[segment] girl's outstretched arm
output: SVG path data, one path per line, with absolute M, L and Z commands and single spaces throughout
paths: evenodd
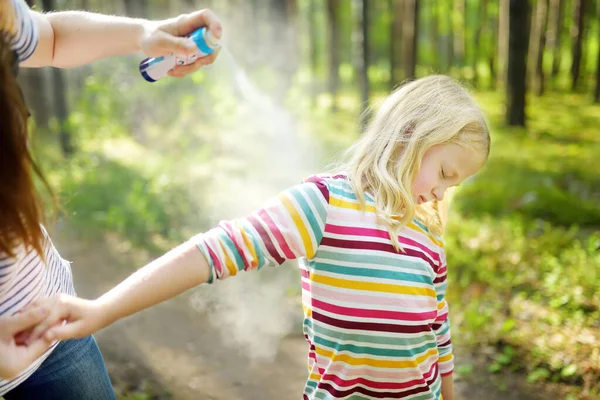
M 140 269 L 111 290 L 96 300 L 91 301 L 65 295 L 35 302 L 29 307 L 42 305 L 51 310 L 50 316 L 33 330 L 27 342 L 33 342 L 45 333 L 46 340 L 59 340 L 76 337 L 84 337 L 111 324 L 115 321 L 174 297 L 183 292 L 208 280 L 209 270 L 207 260 L 193 242 L 186 242 Z M 66 321 L 65 325 L 60 323 Z
M 265 206 L 246 218 L 221 222 L 218 227 L 193 238 L 137 271 L 110 291 L 94 301 L 85 300 L 64 295 L 36 302 L 52 310 L 51 316 L 34 330 L 29 340 L 34 340 L 45 333 L 47 340 L 63 339 L 86 336 L 122 318 L 176 296 L 199 284 L 225 279 L 242 271 L 257 270 L 267 266 L 277 266 L 287 260 L 303 257 L 313 257 L 322 238 L 326 219 L 328 200 L 328 190 L 325 184 L 318 179 L 292 188 L 267 202 Z

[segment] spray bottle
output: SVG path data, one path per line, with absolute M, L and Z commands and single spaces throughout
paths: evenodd
M 184 65 L 191 64 L 199 58 L 207 56 L 211 54 L 220 47 L 220 40 L 214 37 L 210 31 L 205 26 L 191 33 L 189 37 L 193 40 L 197 47 L 197 51 L 190 55 L 178 55 L 172 53 L 166 56 L 155 58 L 147 58 L 142 61 L 139 66 L 140 73 L 147 82 L 154 82 L 168 75 L 168 72 L 177 65 Z

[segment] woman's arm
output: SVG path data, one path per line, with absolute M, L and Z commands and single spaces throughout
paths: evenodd
M 203 10 L 162 21 L 156 21 L 104 15 L 80 11 L 67 11 L 43 14 L 30 10 L 39 30 L 39 42 L 36 50 L 30 58 L 21 64 L 26 67 L 36 67 L 51 66 L 65 68 L 80 66 L 100 59 L 143 51 L 147 56 L 161 56 L 174 52 L 182 54 L 192 54 L 196 49 L 193 40 L 183 37 L 203 26 L 207 26 L 216 37 L 221 37 L 221 24 L 215 15 L 209 10 Z M 217 55 L 213 54 L 200 60 L 202 65 L 211 63 Z

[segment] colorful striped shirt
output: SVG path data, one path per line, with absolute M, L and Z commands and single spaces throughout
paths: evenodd
M 62 259 L 44 229 L 45 240 L 43 245 L 44 259 L 42 259 L 34 249 L 25 249 L 22 245 L 16 249 L 14 258 L 0 252 L 0 315 L 13 315 L 33 301 L 40 298 L 50 297 L 58 293 L 64 293 L 75 295 L 72 279 L 71 269 L 69 263 Z M 27 4 L 22 0 L 11 0 L 15 13 L 15 30 L 11 47 L 16 53 L 19 61 L 24 61 L 32 55 L 38 43 L 38 28 L 30 13 Z M 11 380 L 0 379 L 0 396 L 5 394 L 27 379 L 42 363 L 50 354 L 58 343 L 55 343 L 48 351 L 33 363 L 15 379 Z
M 323 399 L 405 399 L 420 400 L 441 399 L 441 376 L 453 373 L 453 358 L 446 298 L 446 260 L 442 238 L 430 234 L 425 225 L 415 220 L 403 229 L 398 237 L 403 251 L 395 251 L 386 227 L 377 221 L 373 198 L 367 194 L 366 207 L 362 209 L 346 177 L 342 175 L 312 176 L 303 183 L 282 193 L 249 217 L 220 223 L 218 227 L 192 239 L 210 263 L 210 282 L 227 278 L 242 270 L 258 270 L 265 266 L 277 266 L 290 259 L 300 259 L 302 298 L 304 313 L 303 331 L 308 345 L 308 376 L 303 395 L 304 400 Z

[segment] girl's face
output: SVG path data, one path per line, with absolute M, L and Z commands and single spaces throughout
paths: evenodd
M 419 172 L 412 185 L 412 192 L 414 201 L 418 204 L 422 204 L 434 200 L 442 201 L 447 188 L 454 186 L 458 186 L 460 183 L 480 170 L 484 163 L 484 159 L 476 152 L 452 143 L 433 146 L 424 154 Z

